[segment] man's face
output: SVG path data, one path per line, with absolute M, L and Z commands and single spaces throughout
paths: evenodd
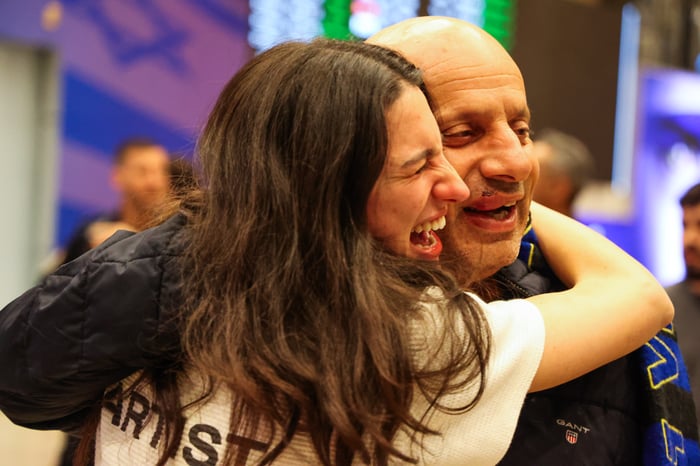
M 515 260 L 528 218 L 530 202 L 540 168 L 533 154 L 529 128 L 530 118 L 522 76 L 512 59 L 502 47 L 482 30 L 468 23 L 451 18 L 423 17 L 404 21 L 379 32 L 368 41 L 397 50 L 421 69 L 432 100 L 435 115 L 442 135 L 445 155 L 466 183 L 470 191 L 469 199 L 450 206 L 447 216 L 447 225 L 443 234 L 444 246 L 443 261 L 457 260 L 457 274 L 463 285 L 486 278 Z
M 169 186 L 169 159 L 166 150 L 158 146 L 151 146 L 147 147 L 136 147 L 129 149 L 121 163 L 115 168 L 114 175 L 115 186 L 122 196 L 125 203 L 129 203 L 142 212 L 146 212 L 160 205 L 167 197 Z
M 486 278 L 515 259 L 527 221 L 533 190 L 539 171 L 537 162 L 531 152 L 530 121 L 523 81 L 517 68 L 509 57 L 487 57 L 487 62 L 466 64 L 459 56 L 453 56 L 425 70 L 426 81 L 436 107 L 436 116 L 442 134 L 445 155 L 465 181 L 471 193 L 468 200 L 450 207 L 445 232 L 446 260 L 450 253 L 458 258 L 462 269 L 468 268 L 470 274 L 461 276 L 462 281 L 472 281 Z
M 687 278 L 696 280 L 700 279 L 700 203 L 699 205 L 683 207 L 683 251 L 687 274 Z

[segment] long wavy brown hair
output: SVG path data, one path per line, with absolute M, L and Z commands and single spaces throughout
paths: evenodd
M 481 388 L 471 403 L 453 410 L 456 416 L 472 407 L 483 390 L 483 374 L 489 350 L 489 333 L 481 311 L 436 264 L 393 256 L 367 233 L 366 202 L 386 160 L 388 138 L 385 113 L 409 85 L 424 88 L 419 70 L 393 51 L 369 44 L 318 39 L 309 43 L 283 43 L 255 57 L 232 78 L 220 95 L 197 146 L 203 181 L 200 194 L 186 202 L 188 248 L 182 263 L 184 304 L 180 314 L 184 361 L 210 381 L 208 391 L 225 387 L 235 395 L 230 428 L 235 431 L 253 417 L 281 435 L 282 441 L 272 445 L 260 463 L 271 464 L 300 431 L 310 437 L 321 465 L 350 465 L 353 459 L 384 466 L 392 456 L 411 462 L 416 461 L 391 444 L 399 428 L 409 428 L 418 443 L 423 435 L 440 435 L 429 428 L 425 416 L 410 412 L 416 389 L 428 396 L 438 410 L 441 395 L 475 382 Z M 441 348 L 445 362 L 440 367 L 420 368 L 409 342 L 419 316 L 418 303 L 431 299 L 424 293 L 428 286 L 441 288 L 439 303 L 447 316 Z M 177 385 L 161 372 L 152 375 L 170 434 L 161 464 L 176 450 L 183 423 L 177 404 Z M 232 462 L 233 453 L 229 447 L 225 460 Z

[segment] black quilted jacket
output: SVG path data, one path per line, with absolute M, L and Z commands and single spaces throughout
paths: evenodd
M 69 432 L 77 431 L 85 417 L 99 401 L 105 388 L 139 369 L 169 364 L 179 355 L 178 338 L 166 309 L 174 309 L 178 299 L 179 270 L 175 262 L 182 251 L 181 231 L 186 219 L 179 214 L 156 228 L 139 233 L 119 232 L 99 247 L 62 267 L 6 306 L 0 313 L 0 409 L 16 424 L 36 429 L 59 429 Z

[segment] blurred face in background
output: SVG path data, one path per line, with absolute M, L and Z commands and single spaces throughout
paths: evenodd
M 123 204 L 128 204 L 140 211 L 148 211 L 157 207 L 165 201 L 169 191 L 169 157 L 167 151 L 162 147 L 158 146 L 131 147 L 124 154 L 122 161 L 114 168 L 113 177 L 114 186 L 121 195 Z
M 567 175 L 556 169 L 553 160 L 555 156 L 554 152 L 550 144 L 540 141 L 533 144 L 533 152 L 538 161 L 540 168 L 540 176 L 534 191 L 533 200 L 543 205 L 568 215 L 570 212 L 565 212 L 563 208 L 567 205 L 572 196 L 573 188 L 573 184 Z
M 687 274 L 687 279 L 700 280 L 700 204 L 692 206 L 687 206 L 683 207 L 683 251 Z

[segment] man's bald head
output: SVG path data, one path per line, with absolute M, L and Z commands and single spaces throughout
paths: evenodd
M 467 66 L 470 62 L 477 66 L 495 65 L 502 61 L 511 62 L 513 67 L 517 67 L 508 53 L 496 39 L 479 27 L 466 21 L 455 18 L 438 16 L 422 16 L 405 20 L 383 29 L 369 38 L 367 42 L 393 49 L 399 52 L 430 76 L 432 69 L 441 62 L 458 56 Z

